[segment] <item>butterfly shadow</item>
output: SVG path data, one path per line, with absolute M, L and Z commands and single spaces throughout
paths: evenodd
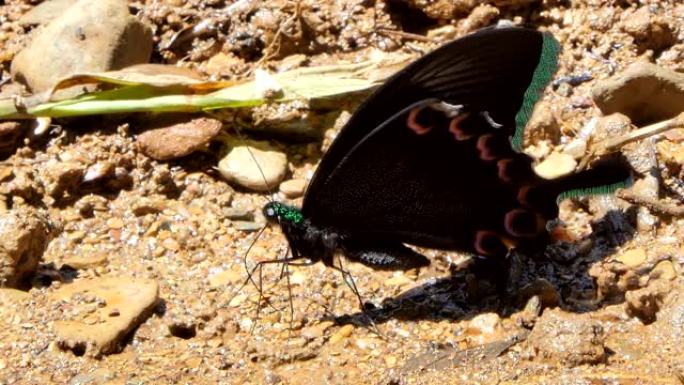
M 578 313 L 588 312 L 609 304 L 618 303 L 624 300 L 623 292 L 617 288 L 617 278 L 613 286 L 598 285 L 596 276 L 607 273 L 591 268 L 598 262 L 612 255 L 622 245 L 634 237 L 635 231 L 636 206 L 624 212 L 617 210 L 608 211 L 602 219 L 592 223 L 592 233 L 586 237 L 573 242 L 560 242 L 547 246 L 544 251 L 532 256 L 522 256 L 512 269 L 516 278 L 509 283 L 506 295 L 492 294 L 474 299 L 472 285 L 478 281 L 467 269 L 454 269 L 448 277 L 431 279 L 394 297 L 385 298 L 378 307 L 370 305 L 356 313 L 327 318 L 339 324 L 351 324 L 366 327 L 383 323 L 392 319 L 405 320 L 445 320 L 458 321 L 468 319 L 485 312 L 495 312 L 504 316 L 520 311 L 532 296 L 539 296 L 542 306 L 554 307 L 558 306 L 567 311 Z

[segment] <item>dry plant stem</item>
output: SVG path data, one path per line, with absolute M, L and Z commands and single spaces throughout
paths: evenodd
M 582 160 L 578 169 L 581 170 L 586 167 L 590 159 L 594 157 L 617 151 L 625 145 L 637 141 L 656 135 L 675 128 L 684 128 L 684 111 L 674 118 L 653 124 L 614 138 L 609 138 L 597 143 L 593 144 L 587 155 Z
M 640 196 L 628 190 L 621 189 L 616 192 L 616 196 L 630 203 L 635 204 L 649 208 L 650 210 L 673 216 L 679 217 L 684 216 L 684 206 L 682 206 L 656 199 Z
M 384 28 L 377 28 L 376 33 L 383 35 L 390 36 L 394 36 L 399 37 L 403 39 L 421 41 L 430 43 L 434 43 L 434 40 L 422 35 L 400 31 L 392 30 Z

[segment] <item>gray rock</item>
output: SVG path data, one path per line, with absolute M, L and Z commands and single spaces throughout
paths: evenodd
M 2 286 L 13 287 L 18 287 L 25 283 L 30 276 L 34 274 L 50 239 L 49 227 L 47 218 L 32 210 L 14 210 L 0 215 L 0 280 Z
M 592 96 L 596 104 L 605 115 L 619 112 L 628 116 L 635 124 L 641 125 L 672 118 L 684 110 L 684 75 L 651 63 L 639 62 L 630 66 L 624 71 L 608 79 L 599 82 L 592 91 Z
M 97 72 L 118 69 L 134 64 L 148 62 L 152 51 L 152 33 L 150 28 L 129 13 L 127 0 L 80 0 L 75 4 L 68 8 L 58 17 L 41 29 L 37 30 L 28 46 L 16 55 L 12 63 L 11 72 L 14 78 L 26 83 L 33 92 L 39 92 L 51 89 L 59 79 L 75 73 L 86 72 Z M 59 96 L 73 96 L 74 91 L 69 93 Z
M 558 309 L 547 309 L 537 321 L 534 328 L 528 337 L 528 341 L 535 355 L 545 359 L 558 360 L 566 365 L 573 366 L 603 362 L 606 357 L 604 342 L 605 338 L 603 329 L 599 322 L 591 319 L 585 315 L 567 313 Z
M 257 149 L 256 147 L 238 146 L 231 149 L 229 153 L 219 162 L 218 168 L 223 177 L 232 182 L 251 190 L 264 192 L 269 191 L 278 186 L 285 176 L 288 170 L 288 164 L 286 154 L 277 151 Z

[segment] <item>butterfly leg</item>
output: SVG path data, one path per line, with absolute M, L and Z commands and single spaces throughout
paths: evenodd
M 495 291 L 502 298 L 508 298 L 517 291 L 521 273 L 521 262 L 518 253 L 513 249 L 505 256 L 495 256 L 489 257 L 475 256 L 469 270 L 471 275 L 468 279 L 468 294 L 472 299 L 477 300 Z M 487 285 L 483 285 L 486 281 Z
M 359 262 L 376 270 L 407 270 L 427 266 L 430 262 L 428 258 L 410 248 L 407 247 L 400 243 L 375 243 L 363 241 L 351 240 L 347 239 L 342 244 L 342 249 L 346 257 L 353 261 Z

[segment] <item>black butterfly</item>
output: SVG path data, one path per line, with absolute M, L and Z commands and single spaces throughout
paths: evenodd
M 349 259 L 377 269 L 399 270 L 429 265 L 429 259 L 405 245 L 470 252 L 495 261 L 503 261 L 510 250 L 547 244 L 548 235 L 544 224 L 558 216 L 557 198 L 562 194 L 605 192 L 630 178 L 630 168 L 620 161 L 602 161 L 589 170 L 553 180 L 542 179 L 532 171 L 532 158 L 521 152 L 523 131 L 535 104 L 556 70 L 559 45 L 550 34 L 521 28 L 494 28 L 483 30 L 447 44 L 419 59 L 391 78 L 356 111 L 322 159 L 306 193 L 301 210 L 276 202 L 268 203 L 262 211 L 267 218 L 280 224 L 292 250 L 292 260 L 304 258 L 336 268 L 333 257 L 338 250 Z

